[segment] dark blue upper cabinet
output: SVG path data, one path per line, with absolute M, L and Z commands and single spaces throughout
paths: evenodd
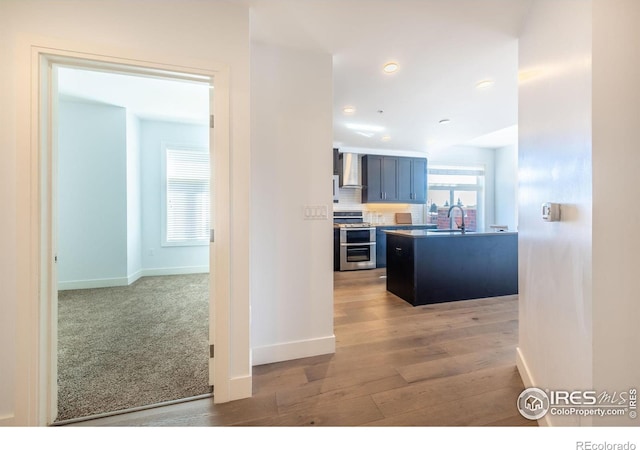
M 397 181 L 398 171 L 398 158 L 375 155 L 366 155 L 362 157 L 362 182 L 363 186 L 362 193 L 362 203 L 389 203 L 398 202 L 398 185 Z
M 396 157 L 375 155 L 365 155 L 362 159 L 362 181 L 363 185 L 362 196 L 362 203 L 426 203 L 427 180 L 427 160 L 423 158 Z
M 412 158 L 411 175 L 413 190 L 412 189 L 411 203 L 418 203 L 422 204 L 426 203 L 427 197 L 427 160 L 423 158 Z

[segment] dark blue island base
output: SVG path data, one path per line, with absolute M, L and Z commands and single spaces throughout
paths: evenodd
M 387 231 L 387 290 L 415 306 L 429 304 L 518 294 L 518 250 L 517 233 L 512 232 L 470 233 L 462 234 L 458 232 L 446 233 L 425 230 L 403 231 Z

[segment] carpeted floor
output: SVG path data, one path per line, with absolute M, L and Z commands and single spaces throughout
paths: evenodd
M 120 287 L 64 291 L 59 292 L 58 321 L 58 421 L 114 411 L 209 393 L 208 374 L 208 274 L 144 277 L 127 287 Z

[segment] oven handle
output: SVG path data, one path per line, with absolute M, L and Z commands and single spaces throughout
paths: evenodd
M 377 244 L 374 242 L 371 242 L 367 243 L 340 243 L 340 246 L 348 247 L 353 246 L 374 246 Z

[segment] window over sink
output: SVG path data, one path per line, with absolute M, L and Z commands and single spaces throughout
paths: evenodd
M 437 224 L 439 229 L 451 228 L 453 224 L 447 216 L 449 208 L 453 205 L 460 205 L 465 211 L 465 224 L 467 229 L 472 231 L 483 228 L 485 214 L 484 207 L 485 168 L 478 166 L 457 166 L 433 165 L 428 167 L 428 187 L 429 197 L 427 205 L 428 217 L 427 223 Z M 452 212 L 453 220 L 461 214 L 457 209 Z

